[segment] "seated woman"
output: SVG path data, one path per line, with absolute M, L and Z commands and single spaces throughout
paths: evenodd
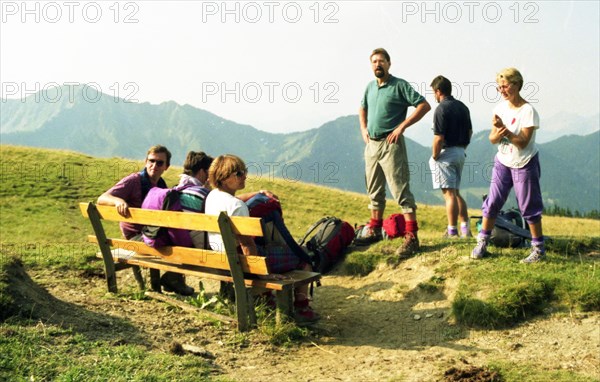
M 208 177 L 210 183 L 213 188 L 206 199 L 205 206 L 205 214 L 217 215 L 224 210 L 229 216 L 249 216 L 248 206 L 242 200 L 235 196 L 236 192 L 245 188 L 247 169 L 244 162 L 239 157 L 232 155 L 221 155 L 214 160 L 210 167 Z M 237 236 L 242 254 L 249 256 L 262 256 L 266 257 L 270 272 L 281 273 L 296 269 L 311 270 L 311 266 L 301 261 L 289 248 L 281 247 L 258 247 L 251 236 Z M 294 304 L 296 321 L 313 322 L 321 317 L 309 307 L 308 292 L 308 284 L 295 289 L 295 299 Z M 223 248 L 223 241 L 221 235 L 217 233 L 209 233 L 209 241 L 213 250 L 219 250 Z

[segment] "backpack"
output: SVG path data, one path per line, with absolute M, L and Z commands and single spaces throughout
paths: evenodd
M 308 255 L 297 243 L 289 231 L 283 220 L 282 213 L 282 209 L 279 201 L 262 194 L 257 194 L 246 202 L 251 217 L 261 218 L 261 223 L 263 231 L 263 237 L 255 237 L 255 243 L 259 246 L 267 247 L 271 244 L 286 246 L 298 257 L 304 262 L 312 265 L 311 259 Z
M 527 240 L 531 240 L 531 234 L 529 230 L 529 227 L 519 210 L 515 209 L 511 209 L 506 211 L 500 211 L 496 219 L 490 238 L 490 243 L 497 247 L 501 247 L 505 248 L 512 247 L 524 247 L 528 245 Z M 476 224 L 478 232 L 481 228 L 482 220 L 480 216 L 475 218 L 480 218 Z
M 154 187 L 149 190 L 142 204 L 142 208 L 147 209 L 173 211 L 204 212 L 204 200 L 209 191 L 206 188 L 192 185 L 185 185 L 183 186 L 177 186 L 171 189 Z M 194 238 L 189 230 L 170 228 L 155 226 L 144 226 L 142 229 L 142 237 L 144 242 L 148 245 L 154 248 L 171 245 L 187 247 L 197 247 L 202 248 L 205 246 L 200 241 L 207 243 L 205 232 L 200 235 L 194 231 Z
M 282 218 L 283 216 L 282 209 L 280 203 L 277 199 L 272 198 L 258 192 L 256 195 L 249 199 L 246 203 L 249 209 L 250 217 L 256 217 L 261 218 L 266 216 L 273 211 L 277 211 Z
M 402 237 L 406 234 L 405 227 L 405 219 L 403 214 L 391 214 L 389 217 L 383 220 L 382 233 L 384 239 L 390 240 L 398 237 Z
M 311 225 L 304 236 L 299 243 L 302 248 L 306 248 L 312 264 L 315 271 L 324 274 L 330 272 L 339 262 L 343 261 L 347 247 L 351 244 L 354 238 L 354 229 L 350 224 L 335 217 L 324 217 Z M 308 239 L 308 237 L 315 231 L 317 232 Z
M 406 232 L 405 229 L 405 219 L 403 214 L 392 214 L 382 221 L 382 239 L 389 240 L 404 236 Z M 378 240 L 368 240 L 365 238 L 368 234 L 369 225 L 367 224 L 358 226 L 355 230 L 355 236 L 354 240 L 356 245 L 367 245 L 375 242 Z

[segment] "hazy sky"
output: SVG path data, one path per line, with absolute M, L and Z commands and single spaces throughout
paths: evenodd
M 158 103 L 171 100 L 207 110 L 227 119 L 271 132 L 290 132 L 310 129 L 343 115 L 356 114 L 367 82 L 374 78 L 369 65 L 369 54 L 375 47 L 386 47 L 392 58 L 391 73 L 410 81 L 434 105 L 428 84 L 436 75 L 443 74 L 455 83 L 454 94 L 470 107 L 476 130 L 488 129 L 491 110 L 499 98 L 494 88 L 495 72 L 511 65 L 522 71 L 526 83 L 522 93 L 538 110 L 543 120 L 568 112 L 591 117 L 599 112 L 599 1 L 463 2 L 375 1 L 251 1 L 95 1 L 1 1 L 0 73 L 3 98 L 20 98 L 56 84 L 85 83 L 130 101 Z M 430 126 L 432 117 L 430 112 L 421 124 Z

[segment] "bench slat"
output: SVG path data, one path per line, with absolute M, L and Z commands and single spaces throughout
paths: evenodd
M 100 218 L 105 220 L 122 222 L 126 222 L 143 225 L 151 225 L 164 227 L 215 232 L 219 232 L 218 217 L 204 214 L 156 210 L 150 210 L 138 208 L 129 208 L 130 216 L 125 218 L 119 214 L 114 206 L 110 206 L 96 205 Z M 260 218 L 240 217 L 230 217 L 232 228 L 235 234 L 251 236 L 263 236 Z M 83 216 L 88 218 L 88 203 L 80 203 L 79 205 Z
M 180 273 L 201 278 L 206 278 L 220 281 L 233 282 L 232 276 L 226 271 L 195 266 L 185 265 L 177 265 L 158 258 L 137 256 L 126 260 L 128 264 Z M 258 287 L 273 290 L 283 290 L 310 283 L 314 281 L 318 281 L 321 277 L 320 273 L 299 270 L 295 270 L 283 274 L 285 280 L 274 280 L 246 278 L 244 280 L 245 285 L 249 287 Z M 118 257 L 114 257 L 114 261 L 123 261 Z
M 151 256 L 160 257 L 172 263 L 193 265 L 198 266 L 226 270 L 230 269 L 225 253 L 221 252 L 196 248 L 192 248 L 175 246 L 168 246 L 157 248 L 153 248 L 142 242 L 135 242 L 122 239 L 107 238 L 107 243 L 113 247 L 135 252 L 138 256 Z M 239 258 L 243 272 L 258 275 L 269 275 L 265 258 L 260 256 L 248 256 L 240 255 Z M 88 235 L 88 241 L 94 243 L 99 243 L 95 235 Z M 121 261 L 129 259 L 121 258 Z

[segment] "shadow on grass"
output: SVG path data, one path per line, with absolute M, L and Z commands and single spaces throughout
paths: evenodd
M 0 322 L 18 324 L 32 322 L 41 322 L 45 324 L 51 324 L 65 329 L 69 329 L 91 341 L 103 340 L 118 345 L 129 343 L 144 345 L 149 345 L 134 325 L 129 321 L 108 315 L 87 310 L 75 304 L 65 302 L 56 298 L 30 278 L 19 258 L 9 256 L 0 266 Z

